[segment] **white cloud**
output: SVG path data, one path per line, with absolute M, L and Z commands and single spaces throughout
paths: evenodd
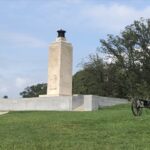
M 79 4 L 84 1 L 82 0 L 64 0 L 65 3 L 72 4 Z
M 55 1 L 47 3 L 45 3 L 41 6 L 41 10 L 44 10 L 42 19 L 40 16 L 40 22 L 43 22 L 47 24 L 54 24 L 54 26 L 62 26 L 69 29 L 78 31 L 79 32 L 86 29 L 87 30 L 99 30 L 99 32 L 114 33 L 118 32 L 123 29 L 126 25 L 132 24 L 134 20 L 138 20 L 142 17 L 146 18 L 150 17 L 150 6 L 148 5 L 143 7 L 139 9 L 139 8 L 133 5 L 129 5 L 120 3 L 109 3 L 94 2 L 82 0 L 72 0 L 74 1 L 68 0 L 65 0 L 61 1 Z
M 4 81 L 5 81 L 5 79 L 1 74 L 0 77 L 0 96 L 6 95 L 9 89 L 9 88 Z
M 0 93 L 3 94 L 7 93 L 8 92 L 8 88 L 6 87 L 0 87 Z
M 0 74 L 0 98 L 4 96 L 4 95 L 8 95 L 9 98 L 14 98 L 19 97 L 19 93 L 23 91 L 27 86 L 33 85 L 39 83 L 39 80 L 37 81 L 36 82 L 35 77 L 28 77 L 28 78 L 21 75 L 20 76 L 14 75 L 13 75 L 10 77 L 2 77 Z
M 86 5 L 83 10 L 82 12 L 83 16 L 83 18 L 86 18 L 86 24 L 89 25 L 94 28 L 94 27 L 96 28 L 108 30 L 117 31 L 121 29 L 125 26 L 133 22 L 133 21 L 138 19 L 142 17 L 146 18 L 150 17 L 150 6 L 148 6 L 142 9 L 138 9 L 138 8 L 126 5 L 115 3 L 117 4 L 109 5 L 105 5 L 101 4 L 97 5 Z
M 19 33 L 7 32 L 2 31 L 0 35 L 0 44 L 3 45 L 6 43 L 8 43 L 6 44 L 12 47 L 18 47 L 16 48 L 20 47 L 33 48 L 45 48 L 47 45 L 48 44 L 44 41 L 32 36 L 24 34 Z
M 29 82 L 29 80 L 25 78 L 19 77 L 17 77 L 15 81 L 15 86 L 18 88 L 25 88 L 25 87 Z

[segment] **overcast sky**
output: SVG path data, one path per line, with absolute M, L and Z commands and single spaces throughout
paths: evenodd
M 55 40 L 57 35 L 56 31 L 61 28 L 66 30 L 67 32 L 66 36 L 68 41 L 72 43 L 74 48 L 74 61 L 73 67 L 74 73 L 80 69 L 77 66 L 83 58 L 94 52 L 99 45 L 99 40 L 106 37 L 107 34 L 119 34 L 123 30 L 125 26 L 131 24 L 134 20 L 141 19 L 139 17 L 150 18 L 150 1 L 148 0 L 109 0 L 0 0 L 0 98 L 7 94 L 10 98 L 19 97 L 19 93 L 27 86 L 38 83 L 47 82 L 48 47 L 51 42 Z

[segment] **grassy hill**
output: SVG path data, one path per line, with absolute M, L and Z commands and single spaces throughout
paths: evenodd
M 121 105 L 108 108 L 104 108 L 98 111 L 90 112 L 13 112 L 0 116 L 0 149 L 3 150 L 42 150 L 123 150 L 150 150 L 150 110 L 144 110 L 142 117 L 134 117 L 131 112 L 130 105 Z

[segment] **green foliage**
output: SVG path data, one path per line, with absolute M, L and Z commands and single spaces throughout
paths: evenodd
M 8 96 L 6 95 L 3 96 L 4 99 L 8 99 Z
M 97 55 L 90 55 L 89 57 L 90 61 L 84 64 L 84 69 L 76 73 L 73 77 L 73 93 L 84 94 L 91 94 L 104 95 L 104 92 L 102 84 L 104 83 L 105 78 L 104 77 L 104 65 L 102 59 Z M 100 82 L 101 84 L 99 84 Z
M 116 65 L 118 70 L 124 70 L 124 73 L 126 77 L 127 75 L 126 82 L 126 86 L 127 84 L 129 90 L 128 95 L 139 95 L 144 92 L 144 96 L 148 96 L 150 95 L 150 91 L 146 90 L 150 88 L 150 75 L 149 77 L 150 71 L 150 23 L 150 19 L 146 20 L 142 19 L 139 21 L 134 21 L 134 23 L 126 27 L 124 31 L 118 36 L 108 35 L 108 39 L 106 40 L 101 40 L 102 47 L 101 48 L 101 52 L 103 52 L 108 55 L 114 60 L 114 64 Z
M 7 114 L 0 116 L 0 150 L 64 150 L 148 150 L 150 146 L 150 137 L 149 139 L 150 131 L 149 129 L 150 125 L 150 110 L 145 110 L 141 117 L 134 117 L 131 112 L 130 105 L 122 105 L 108 108 L 104 108 L 98 111 L 92 112 L 11 112 Z
M 32 86 L 25 88 L 25 90 L 19 94 L 24 98 L 35 97 L 37 97 L 40 95 L 42 95 L 46 94 L 47 86 L 47 84 L 45 83 L 41 84 L 33 85 Z
M 124 97 L 133 96 L 146 97 L 150 97 L 150 19 L 146 20 L 142 19 L 139 21 L 134 21 L 134 23 L 126 27 L 119 36 L 108 35 L 108 38 L 105 40 L 100 40 L 101 46 L 96 54 L 90 55 L 88 60 L 82 64 L 82 70 L 74 75 L 73 90 L 74 93 L 79 93 L 94 94 L 103 96 Z M 102 60 L 101 55 L 103 57 L 105 61 Z M 108 62 L 107 57 L 109 60 Z
M 76 94 L 91 94 L 103 96 L 120 97 L 126 97 L 127 93 L 127 88 L 125 85 L 125 81 L 124 79 L 126 78 L 123 70 L 118 70 L 118 67 L 114 64 L 108 64 L 104 62 L 98 54 L 94 55 L 90 55 L 88 60 L 87 62 L 83 64 L 83 70 L 80 71 L 76 73 L 73 77 L 73 93 Z

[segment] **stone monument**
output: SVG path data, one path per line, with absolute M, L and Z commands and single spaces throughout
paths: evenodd
M 72 94 L 72 48 L 73 50 L 72 44 L 67 41 L 65 37 L 65 31 L 61 29 L 61 30 L 56 31 L 58 32 L 58 37 L 57 37 L 55 42 L 54 42 L 49 46 L 49 50 L 48 73 L 48 81 L 47 96 L 71 96 Z
M 29 98 L 17 99 L 0 99 L 0 111 L 48 111 L 52 110 L 63 111 L 90 111 L 98 109 L 99 107 L 110 106 L 125 103 L 129 102 L 128 101 L 124 99 L 113 98 L 96 96 L 94 95 L 72 95 L 72 45 L 68 42 L 67 41 L 65 37 L 65 32 L 67 31 L 62 30 L 58 30 L 58 37 L 57 37 L 55 42 L 52 43 L 49 47 L 49 51 L 48 72 L 48 82 L 47 95 L 41 95 L 38 97 Z

